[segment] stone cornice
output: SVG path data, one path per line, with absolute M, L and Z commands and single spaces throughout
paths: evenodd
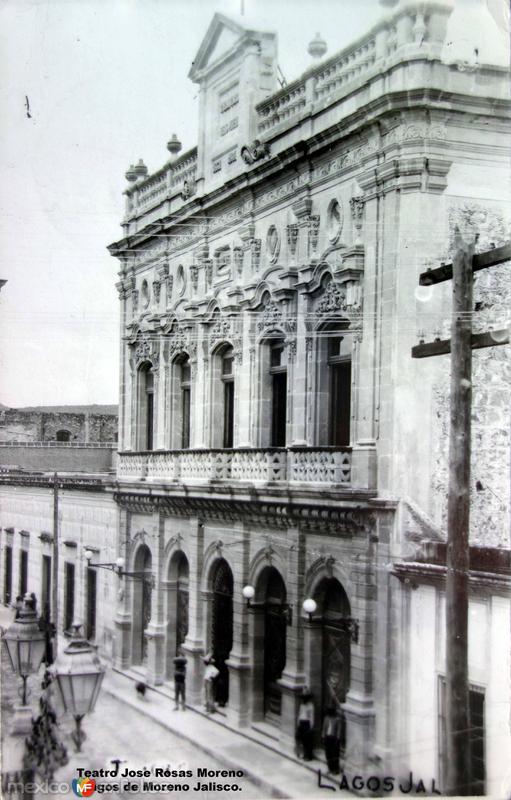
M 265 527 L 269 524 L 281 528 L 299 525 L 302 530 L 348 537 L 374 535 L 376 524 L 374 509 L 368 505 L 362 509 L 360 503 L 353 504 L 347 508 L 340 508 L 338 504 L 323 506 L 285 502 L 285 500 L 252 499 L 244 500 L 240 499 L 189 495 L 173 496 L 150 493 L 131 493 L 127 490 L 114 492 L 114 499 L 122 507 L 137 513 L 152 513 L 157 510 L 164 514 L 189 517 L 191 515 L 201 518 L 227 522 L 238 521 Z
M 406 586 L 415 589 L 420 585 L 434 585 L 445 589 L 446 573 L 446 567 L 441 565 L 418 562 L 402 562 L 394 564 L 391 573 L 396 577 Z M 490 593 L 511 596 L 511 581 L 510 576 L 505 574 L 476 571 L 471 570 L 469 574 L 469 587 L 472 592 L 486 594 Z
M 450 102 L 449 115 L 450 119 L 462 118 L 466 111 L 486 116 L 508 118 L 511 107 L 510 101 L 492 98 L 473 97 L 435 89 L 424 88 L 409 91 L 384 94 L 361 107 L 338 123 L 273 155 L 263 162 L 258 162 L 248 173 L 244 173 L 201 197 L 195 196 L 192 201 L 175 212 L 147 225 L 141 230 L 109 245 L 108 250 L 113 256 L 122 257 L 128 251 L 145 244 L 153 237 L 161 232 L 162 224 L 168 233 L 191 216 L 203 213 L 210 218 L 215 205 L 230 202 L 243 191 L 243 211 L 224 222 L 225 212 L 218 213 L 219 224 L 208 227 L 208 233 L 235 225 L 247 224 L 252 221 L 251 214 L 254 210 L 282 202 L 297 192 L 296 180 L 305 189 L 333 176 L 334 171 L 320 175 L 316 168 L 311 180 L 308 161 L 324 158 L 334 145 L 339 148 L 337 159 L 362 147 L 364 142 L 363 136 L 376 126 L 385 115 L 402 111 L 412 122 L 418 113 L 422 115 L 424 107 L 434 116 L 442 111 L 445 119 L 445 103 Z M 282 174 L 286 166 L 290 167 L 289 174 L 275 187 L 278 191 L 286 181 L 290 184 L 290 190 L 262 204 L 257 202 L 256 188 L 266 184 L 271 177 L 277 177 Z M 345 161 L 340 160 L 335 172 L 353 170 L 370 154 L 361 150 L 359 156 Z M 182 243 L 182 248 L 201 238 L 202 233 Z M 441 139 L 436 139 L 437 152 L 446 147 L 446 143 Z M 373 148 L 376 153 L 383 141 Z M 418 138 L 415 142 L 415 149 L 420 147 Z M 300 163 L 303 168 L 302 172 L 297 171 Z M 343 148 L 339 144 L 342 135 Z M 356 139 L 349 140 L 355 134 Z

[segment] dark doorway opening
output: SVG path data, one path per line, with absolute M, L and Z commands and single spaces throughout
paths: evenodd
M 216 700 L 221 707 L 228 702 L 229 692 L 229 672 L 226 663 L 229 657 L 233 641 L 233 577 L 231 569 L 225 559 L 219 559 L 213 577 L 212 585 L 213 591 L 212 626 L 211 633 L 212 651 L 219 674 L 216 680 Z

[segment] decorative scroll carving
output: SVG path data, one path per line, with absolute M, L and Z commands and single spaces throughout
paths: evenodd
M 181 194 L 182 199 L 186 201 L 195 194 L 196 190 L 196 184 L 195 180 L 191 180 L 185 179 L 183 183 Z
M 198 283 L 198 266 L 195 264 L 191 264 L 190 267 L 190 275 L 192 286 L 194 291 L 197 291 Z
M 243 251 L 241 247 L 233 247 L 233 255 L 235 267 L 238 274 L 241 275 L 243 271 Z
M 215 272 L 220 277 L 226 277 L 230 275 L 231 259 L 231 250 L 229 246 L 225 246 L 216 250 L 214 254 L 215 266 Z
M 255 139 L 251 145 L 246 145 L 242 147 L 240 153 L 243 160 L 247 165 L 251 165 L 256 161 L 262 159 L 270 154 L 270 147 L 268 143 L 264 143 L 257 139 Z
M 257 238 L 252 240 L 251 248 L 252 252 L 252 272 L 257 272 L 259 268 L 260 264 L 261 254 L 261 245 L 262 247 L 261 239 Z
M 231 319 L 225 318 L 219 316 L 215 322 L 211 330 L 211 338 L 214 339 L 224 338 L 231 334 Z
M 235 362 L 239 365 L 241 365 L 243 360 L 243 341 L 241 336 L 239 336 L 234 339 L 233 344 L 233 350 Z
M 156 341 L 146 336 L 139 336 L 136 341 L 134 348 L 135 367 L 138 367 L 143 362 L 150 361 L 153 367 L 153 370 L 157 370 L 159 366 L 159 355 Z
M 189 351 L 188 343 L 187 338 L 181 331 L 177 330 L 172 337 L 169 343 L 169 356 L 171 361 L 175 355 L 184 351 Z
M 318 299 L 315 309 L 318 314 L 329 314 L 339 312 L 349 312 L 350 310 L 359 309 L 361 305 L 361 287 L 358 280 L 353 280 L 340 285 L 330 279 L 324 286 L 324 292 Z
M 210 288 L 212 284 L 213 274 L 213 260 L 208 258 L 204 260 L 204 267 L 205 271 L 206 283 L 207 287 Z
M 319 235 L 320 219 L 320 215 L 310 215 L 308 223 L 308 233 L 309 253 L 315 252 L 317 248 Z
M 355 196 L 350 199 L 350 204 L 353 223 L 356 231 L 355 239 L 355 243 L 359 245 L 363 222 L 365 199 L 363 196 Z
M 286 341 L 286 343 L 288 351 L 288 360 L 292 362 L 295 358 L 297 349 L 297 344 L 296 339 L 290 339 Z
M 296 252 L 299 231 L 297 223 L 292 223 L 287 226 L 287 241 L 289 250 L 291 255 L 294 256 Z
M 173 291 L 173 277 L 174 276 L 170 275 L 166 278 L 167 299 L 168 303 L 171 300 Z
M 282 322 L 282 311 L 278 304 L 272 301 L 269 301 L 264 308 L 260 316 L 257 326 L 258 330 L 261 331 L 268 328 L 274 327 Z

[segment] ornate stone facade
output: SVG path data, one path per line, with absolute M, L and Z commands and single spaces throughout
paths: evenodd
M 120 440 L 116 484 L 107 484 L 120 514 L 115 540 L 129 570 L 148 574 L 147 583 L 126 583 L 115 605 L 115 666 L 144 669 L 148 683 L 160 684 L 172 675 L 172 659 L 181 646 L 188 657 L 189 702 L 200 703 L 204 655 L 213 653 L 220 668 L 217 702 L 227 706 L 228 724 L 244 727 L 266 723 L 284 754 L 292 750 L 299 696 L 305 686 L 312 688 L 318 721 L 330 702 L 342 710 L 346 723 L 345 771 L 371 775 L 375 770 L 406 777 L 412 763 L 418 775 L 439 776 L 437 683 L 445 668 L 441 642 L 442 572 L 417 560 L 426 541 L 446 539 L 440 499 L 447 492 L 444 454 L 447 367 L 438 359 L 414 361 L 410 354 L 417 328 L 441 328 L 451 321 L 447 291 L 418 291 L 418 274 L 448 253 L 456 207 L 459 218 L 506 236 L 509 213 L 507 190 L 499 190 L 492 219 L 480 208 L 506 165 L 507 76 L 490 66 L 481 68 L 481 82 L 439 61 L 452 5 L 436 2 L 400 4 L 366 36 L 284 88 L 276 84 L 276 39 L 216 14 L 189 73 L 200 89 L 200 146 L 129 185 L 122 238 L 108 247 L 120 263 L 121 343 Z M 483 354 L 484 369 L 495 370 L 495 384 L 483 377 L 474 405 L 480 449 L 493 448 L 494 465 L 474 454 L 474 470 L 484 470 L 473 519 L 475 542 L 505 545 L 500 505 L 483 506 L 482 495 L 491 489 L 498 496 L 509 447 L 503 427 L 504 348 Z M 500 578 L 473 577 L 471 601 L 478 608 L 486 596 L 495 621 L 507 602 Z M 409 680 L 422 662 L 415 632 L 427 616 L 429 610 L 427 696 L 414 695 Z M 488 787 L 496 789 L 506 735 L 486 742 Z M 499 275 L 479 279 L 479 312 L 488 325 Z M 471 675 L 492 699 L 499 687 L 471 664 Z M 412 750 L 408 743 L 417 721 L 424 725 L 422 745 Z M 494 721 L 509 702 L 499 697 L 488 713 Z M 498 659 L 509 651 L 509 631 L 501 637 Z M 306 598 L 317 604 L 310 617 L 302 608 Z M 250 606 L 243 596 L 244 585 L 254 589 Z M 431 573 L 435 574 L 436 607 L 431 601 Z
M 455 224 L 479 227 L 481 247 L 506 236 L 509 213 L 504 192 L 491 213 L 467 195 L 468 174 L 482 188 L 504 152 L 503 128 L 487 126 L 488 95 L 502 96 L 502 76 L 488 68 L 484 91 L 471 85 L 471 108 L 466 106 L 467 73 L 448 73 L 437 57 L 451 7 L 440 3 L 416 10 L 413 4 L 390 12 L 391 22 L 371 32 L 365 41 L 246 109 L 243 68 L 234 87 L 214 49 L 223 25 L 238 39 L 230 58 L 248 58 L 258 82 L 263 57 L 268 82 L 274 80 L 274 40 L 215 16 L 190 73 L 200 86 L 203 106 L 218 122 L 218 142 L 208 129 L 196 154 L 196 194 L 183 205 L 183 193 L 168 195 L 164 221 L 142 212 L 125 217 L 125 238 L 109 248 L 121 261 L 121 280 L 132 279 L 139 291 L 164 258 L 176 290 L 165 306 L 154 299 L 146 309 L 126 309 L 124 406 L 117 500 L 123 513 L 129 563 L 151 557 L 160 601 L 146 628 L 147 650 L 133 649 L 129 632 L 144 629 L 128 593 L 118 614 L 121 668 L 142 660 L 152 681 L 163 680 L 182 625 L 175 594 L 179 570 L 188 569 L 189 613 L 184 648 L 192 663 L 191 696 L 199 698 L 202 655 L 213 650 L 222 666 L 220 697 L 240 726 L 266 720 L 285 749 L 293 735 L 298 694 L 306 683 L 313 688 L 319 718 L 332 686 L 346 716 L 346 765 L 365 770 L 376 757 L 388 759 L 401 724 L 393 712 L 393 698 L 405 678 L 398 651 L 411 634 L 401 611 L 409 590 L 381 566 L 414 555 L 424 540 L 445 538 L 447 363 L 415 362 L 409 356 L 415 330 L 422 326 L 432 337 L 450 322 L 447 292 L 418 291 L 418 275 L 428 264 L 447 257 Z M 504 426 L 505 356 L 488 350 L 476 366 L 474 475 L 485 473 L 474 496 L 472 541 L 501 548 L 509 539 L 504 518 L 507 496 L 502 484 L 509 472 L 509 438 Z M 418 77 L 412 94 L 389 93 L 381 107 L 371 106 L 355 82 L 363 73 L 368 88 L 390 69 L 403 76 L 412 50 Z M 132 359 L 137 336 L 147 336 L 158 354 L 160 369 L 154 380 L 150 439 L 147 433 L 147 376 Z M 478 278 L 477 308 L 484 325 L 495 322 L 494 294 L 500 287 L 497 272 Z M 241 587 L 252 584 L 257 604 L 250 610 L 243 605 Z M 309 622 L 301 607 L 307 597 L 317 600 L 318 615 Z M 394 767 L 405 771 L 415 755 L 394 752 Z M 450 85 L 448 122 L 436 94 Z M 326 634 L 333 606 L 345 623 Z M 273 597 L 282 617 L 269 619 L 269 597 Z M 142 556 L 137 531 L 151 530 Z M 227 608 L 228 624 L 219 628 L 218 608 Z M 128 190 L 135 199 L 145 191 L 145 183 Z M 349 90 L 355 92 L 358 113 L 347 100 Z M 385 665 L 385 680 L 375 673 L 374 664 Z M 270 683 L 269 647 L 276 656 Z M 483 160 L 467 166 L 467 151 Z M 208 256 L 202 261 L 194 256 L 199 247 Z M 304 126 L 313 113 L 314 129 Z

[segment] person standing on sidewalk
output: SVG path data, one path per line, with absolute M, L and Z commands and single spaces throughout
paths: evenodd
M 215 665 L 214 657 L 210 656 L 206 656 L 204 660 L 206 667 L 204 675 L 205 703 L 206 712 L 209 713 L 216 711 L 216 707 L 214 697 L 214 693 L 215 681 L 219 674 L 219 671 Z
M 186 670 L 187 660 L 183 653 L 182 649 L 179 649 L 178 655 L 173 659 L 174 667 L 175 710 L 178 710 L 179 706 L 179 700 L 181 700 L 181 706 L 182 710 L 185 710 L 186 693 Z
M 314 707 L 312 694 L 308 689 L 304 689 L 301 696 L 297 722 L 296 734 L 297 754 L 302 756 L 305 761 L 309 761 L 313 759 L 313 739 L 314 717 Z
M 339 761 L 340 757 L 341 731 L 341 720 L 336 711 L 335 707 L 331 706 L 326 709 L 322 730 L 322 742 L 324 746 L 328 769 L 331 774 L 338 774 L 340 771 L 340 765 Z

